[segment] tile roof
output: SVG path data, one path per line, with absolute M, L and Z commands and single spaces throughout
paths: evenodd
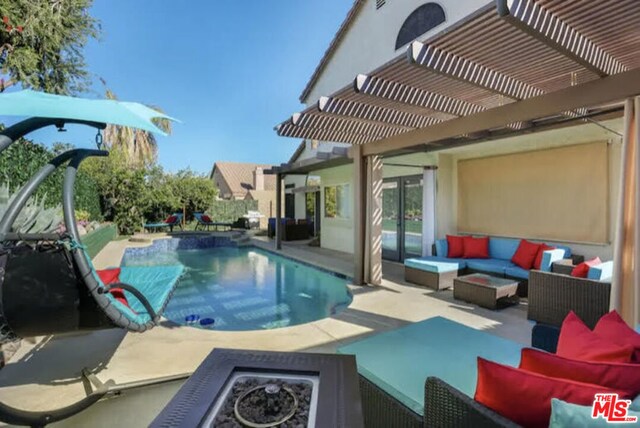
M 215 162 L 211 175 L 213 177 L 213 172 L 217 169 L 220 173 L 235 196 L 244 196 L 249 190 L 255 190 L 253 186 L 254 181 L 253 177 L 253 173 L 258 166 L 264 170 L 271 169 L 274 165 L 250 163 L 228 162 Z M 270 175 L 264 174 L 264 182 L 265 190 L 271 191 L 275 191 L 275 187 L 276 179 L 275 175 Z

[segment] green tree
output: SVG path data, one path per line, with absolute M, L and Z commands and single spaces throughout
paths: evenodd
M 158 147 L 156 138 L 154 134 L 150 132 L 138 129 L 110 124 L 108 124 L 104 132 L 104 136 L 105 146 L 109 149 L 119 149 L 125 154 L 128 162 L 133 165 L 154 165 L 157 160 Z M 168 134 L 171 134 L 172 130 L 171 121 L 166 119 L 158 118 L 153 120 L 154 124 Z M 107 89 L 105 98 L 115 100 L 118 99 L 113 92 Z M 161 113 L 164 112 L 158 106 L 148 106 Z
M 84 47 L 89 39 L 100 37 L 100 27 L 98 21 L 88 13 L 93 0 L 0 0 L 0 15 L 2 19 L 0 26 L 0 72 L 4 78 L 0 91 L 19 82 L 26 87 L 57 94 L 71 94 L 83 91 L 88 87 L 88 75 L 83 53 Z
M 177 199 L 179 206 L 184 208 L 187 214 L 187 218 L 190 218 L 194 212 L 203 212 L 211 207 L 213 201 L 217 195 L 217 189 L 212 180 L 205 176 L 195 173 L 189 169 L 185 169 L 178 172 L 172 179 L 173 193 Z

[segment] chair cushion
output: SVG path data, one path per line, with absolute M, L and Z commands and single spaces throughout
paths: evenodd
M 550 377 L 492 362 L 478 357 L 478 379 L 475 400 L 492 409 L 503 416 L 523 426 L 544 428 L 548 427 L 551 414 L 551 399 L 556 398 L 583 405 L 592 405 L 596 393 L 616 393 L 625 398 L 632 398 L 633 394 L 628 391 L 611 389 L 601 386 Z
M 557 355 L 568 358 L 590 361 L 620 362 L 625 363 L 630 362 L 634 351 L 634 347 L 630 345 L 620 345 L 609 339 L 601 336 L 590 330 L 572 310 L 564 320 L 560 332 L 557 350 Z
M 585 427 L 594 428 L 609 428 L 613 425 L 604 418 L 593 419 L 592 415 L 593 411 L 593 405 L 587 405 L 584 406 L 570 403 L 554 398 L 551 401 L 551 417 L 549 423 L 549 428 Z M 626 416 L 638 418 L 635 420 L 640 420 L 640 412 L 629 410 Z
M 518 239 L 504 238 L 499 238 L 491 237 L 489 241 L 489 253 L 491 258 L 494 258 L 507 260 L 511 260 L 517 249 L 520 242 Z
M 480 356 L 514 366 L 518 364 L 522 345 L 512 341 L 439 317 L 435 317 L 391 331 L 375 335 L 339 348 L 338 353 L 355 355 L 360 374 L 419 415 L 423 415 L 425 381 L 428 376 L 439 377 L 468 396 L 472 398 L 476 388 L 477 371 L 476 356 Z
M 514 267 L 507 267 L 505 270 L 505 275 L 514 278 L 528 280 L 530 271 L 517 266 L 512 266 Z
M 459 264 L 455 262 L 449 261 L 442 261 L 426 260 L 423 258 L 411 258 L 404 261 L 405 266 L 424 271 L 427 271 L 437 273 L 444 273 L 448 272 L 457 271 L 461 269 Z
M 177 220 L 177 216 L 173 215 L 170 215 L 165 221 L 165 223 L 170 224 L 175 223 Z
M 525 370 L 551 377 L 562 378 L 575 381 L 600 385 L 614 389 L 619 389 L 629 391 L 635 396 L 640 394 L 640 364 L 605 362 L 591 362 L 565 358 L 554 354 L 525 347 L 522 351 L 519 368 Z
M 205 223 L 211 223 L 212 221 L 212 220 L 208 215 L 204 214 L 201 216 L 201 220 Z
M 527 270 L 531 269 L 533 265 L 537 255 L 540 249 L 540 244 L 533 243 L 523 239 L 521 240 L 517 250 L 511 260 L 514 264 L 522 268 Z
M 556 248 L 543 243 L 539 245 L 539 247 L 538 251 L 534 260 L 533 267 L 535 269 L 540 271 L 541 267 L 543 256 L 545 251 L 555 250 Z
M 571 273 L 571 276 L 581 278 L 588 278 L 589 269 L 594 266 L 601 264 L 601 261 L 599 257 L 581 263 L 574 268 Z
M 467 259 L 467 267 L 470 269 L 490 273 L 495 273 L 499 274 L 504 275 L 506 268 L 515 266 L 511 262 L 507 260 L 495 259 Z
M 594 333 L 611 341 L 619 345 L 631 345 L 634 349 L 634 362 L 640 362 L 640 334 L 627 325 L 625 321 L 621 317 L 618 312 L 614 310 L 604 316 L 599 320 L 594 329 Z
M 605 281 L 610 280 L 613 275 L 613 261 L 609 261 L 593 266 L 591 266 L 588 271 L 587 278 L 598 281 Z
M 109 268 L 111 269 L 95 270 L 98 276 L 104 285 L 121 282 L 119 276 L 121 272 L 121 268 Z
M 464 237 L 458 236 L 448 235 L 446 236 L 447 242 L 447 249 L 448 247 L 447 257 L 454 258 L 463 257 L 464 253 Z
M 434 255 L 441 257 L 448 257 L 448 244 L 447 239 L 440 239 L 435 241 L 436 254 Z
M 466 259 L 478 258 L 479 259 L 489 259 L 489 237 L 480 237 L 464 236 L 464 252 L 463 257 Z

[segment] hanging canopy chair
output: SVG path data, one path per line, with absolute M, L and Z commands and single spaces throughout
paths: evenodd
M 76 223 L 74 204 L 74 187 L 77 171 L 82 161 L 89 157 L 108 156 L 109 152 L 101 150 L 75 149 L 61 154 L 42 167 L 18 192 L 0 220 L 0 344 L 19 338 L 117 327 L 136 332 L 143 332 L 155 326 L 183 272 L 183 266 L 124 267 L 114 270 L 96 271 L 81 242 Z M 33 131 L 52 125 L 61 129 L 67 124 L 82 124 L 102 130 L 109 124 L 132 127 L 165 135 L 152 121 L 153 118 L 173 119 L 141 104 L 104 100 L 91 100 L 26 91 L 0 94 L 0 116 L 23 116 L 30 117 L 0 132 L 0 154 L 15 141 Z M 66 164 L 62 203 L 66 233 L 22 234 L 12 232 L 12 226 L 24 206 L 44 180 L 58 168 Z M 26 412 L 0 404 L 0 420 L 14 424 L 41 425 L 62 419 L 78 412 L 99 399 L 107 391 L 100 384 L 97 390 L 80 403 L 54 412 Z

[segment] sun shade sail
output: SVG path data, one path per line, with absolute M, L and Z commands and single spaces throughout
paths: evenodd
M 37 92 L 29 90 L 0 94 L 0 116 L 10 116 L 56 118 L 86 121 L 127 126 L 164 135 L 168 135 L 153 123 L 151 119 L 158 118 L 172 120 L 177 120 L 158 111 L 137 103 L 103 99 L 88 99 Z

